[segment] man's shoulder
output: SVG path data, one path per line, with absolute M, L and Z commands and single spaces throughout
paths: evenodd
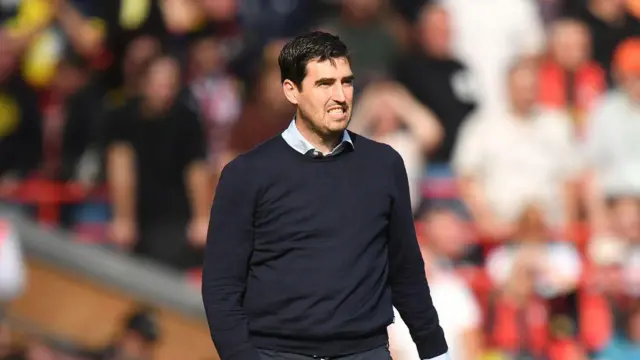
M 400 157 L 399 153 L 389 145 L 376 141 L 348 130 L 350 136 L 354 145 L 354 152 L 363 157 L 371 158 L 380 161 L 380 160 L 385 161 L 385 160 L 392 161 Z

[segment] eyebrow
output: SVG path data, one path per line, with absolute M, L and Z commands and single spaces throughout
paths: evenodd
M 321 78 L 317 80 L 316 79 L 315 85 L 330 84 L 332 84 L 336 82 L 336 78 Z M 356 76 L 352 75 L 348 75 L 350 76 L 343 77 L 340 82 L 353 82 Z

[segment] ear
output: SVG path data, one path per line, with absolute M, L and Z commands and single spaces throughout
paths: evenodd
M 298 98 L 299 92 L 297 87 L 292 81 L 287 79 L 283 83 L 283 90 L 284 94 L 288 101 L 295 105 L 299 104 L 298 103 Z

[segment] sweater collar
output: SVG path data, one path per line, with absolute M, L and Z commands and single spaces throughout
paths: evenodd
M 302 154 L 317 153 L 317 149 L 307 140 L 302 135 L 295 124 L 295 117 L 288 127 L 282 134 L 283 139 L 287 142 L 287 144 L 297 151 Z M 354 146 L 353 142 L 347 130 L 345 130 L 341 141 L 329 154 L 325 154 L 325 156 L 332 156 L 341 153 L 347 145 Z

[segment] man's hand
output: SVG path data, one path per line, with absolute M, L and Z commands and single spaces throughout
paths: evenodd
M 206 243 L 209 222 L 208 218 L 197 217 L 192 219 L 189 223 L 187 229 L 187 237 L 189 241 L 194 247 L 198 248 L 202 248 Z
M 138 235 L 137 230 L 137 226 L 133 220 L 127 219 L 116 219 L 110 224 L 109 233 L 109 238 L 115 245 L 124 250 L 127 250 L 131 248 L 137 239 Z

